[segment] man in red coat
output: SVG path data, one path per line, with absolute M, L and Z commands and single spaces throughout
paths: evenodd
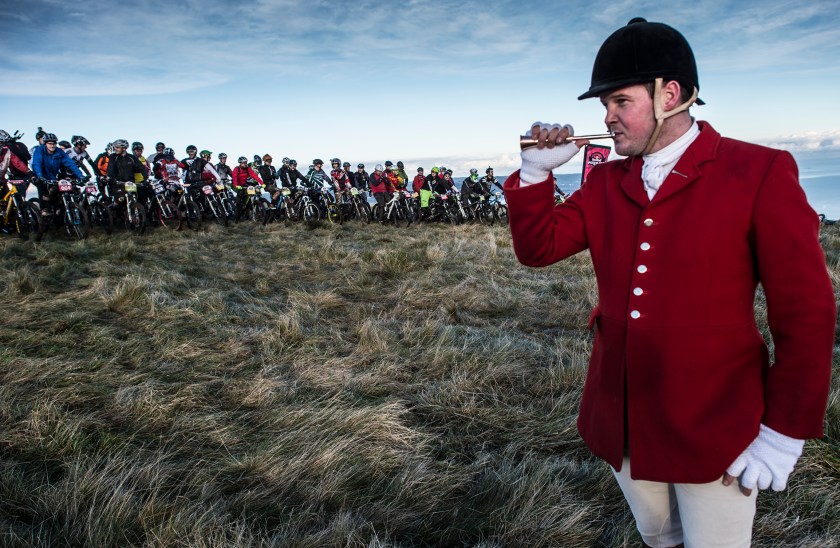
M 552 170 L 569 160 L 585 142 L 567 143 L 572 127 L 535 123 L 530 130 L 538 145 L 522 152 L 522 168 L 505 182 L 514 251 L 523 265 L 546 266 L 589 248 L 598 282 L 599 302 L 590 319 L 596 335 L 578 420 L 580 434 L 594 454 L 611 464 L 644 541 L 650 546 L 749 546 L 758 489 L 783 490 L 807 438 L 821 437 L 828 395 L 836 310 L 833 291 L 818 238 L 818 220 L 799 185 L 796 163 L 788 153 L 721 137 L 708 123 L 695 121 L 687 110 L 697 99 L 699 85 L 693 52 L 683 36 L 668 25 L 635 19 L 608 37 L 596 56 L 590 89 L 579 98 L 599 97 L 606 110 L 605 124 L 614 134 L 616 152 L 628 158 L 595 166 L 579 191 L 555 207 Z M 766 297 L 769 324 L 774 344 L 774 364 L 755 323 L 754 300 L 759 282 Z

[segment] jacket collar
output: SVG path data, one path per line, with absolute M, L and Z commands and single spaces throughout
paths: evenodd
M 653 201 L 658 203 L 672 196 L 692 184 L 701 174 L 701 164 L 715 159 L 721 136 L 707 122 L 699 121 L 700 133 L 695 140 L 686 150 L 655 195 Z M 642 207 L 646 207 L 650 203 L 641 180 L 641 171 L 644 160 L 640 157 L 631 157 L 624 160 L 622 166 L 625 170 L 625 174 L 620 183 L 621 188 L 628 197 Z

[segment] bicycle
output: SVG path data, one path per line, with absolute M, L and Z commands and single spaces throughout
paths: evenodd
M 202 215 L 193 198 L 190 188 L 190 183 L 177 182 L 171 182 L 169 186 L 169 190 L 175 202 L 179 215 L 178 230 L 182 230 L 185 221 L 189 228 L 197 230 L 201 227 Z
M 6 192 L 0 199 L 0 217 L 4 230 L 13 225 L 14 229 L 22 240 L 28 240 L 31 236 L 36 242 L 42 240 L 43 228 L 37 213 L 33 208 L 30 203 L 25 200 L 24 192 L 18 189 L 18 185 L 23 185 L 26 181 L 18 180 L 6 180 Z
M 99 186 L 94 181 L 88 181 L 83 186 L 79 203 L 85 211 L 91 226 L 96 226 L 104 229 L 105 233 L 110 235 L 113 231 L 114 216 L 110 206 L 100 192 Z
M 150 188 L 153 194 L 145 200 L 145 205 L 147 212 L 147 218 L 153 224 L 160 226 L 167 226 L 170 228 L 176 228 L 180 223 L 180 213 L 174 203 L 166 197 L 167 190 L 162 181 L 155 179 L 150 181 Z
M 55 181 L 46 181 L 47 185 L 50 189 L 50 195 L 53 192 L 58 192 L 60 204 L 60 213 L 58 212 L 53 216 L 53 220 L 57 222 L 59 219 L 63 224 L 67 235 L 78 240 L 82 240 L 88 237 L 90 224 L 85 210 L 80 207 L 76 197 L 77 193 L 75 184 L 70 179 L 62 179 Z M 45 231 L 49 226 L 45 226 Z
M 122 182 L 116 181 L 115 183 L 118 187 L 122 185 L 122 189 L 118 189 L 116 202 L 122 211 L 121 217 L 123 222 L 127 229 L 138 235 L 144 234 L 147 224 L 147 215 L 146 210 L 142 203 L 138 200 L 138 188 L 136 183 L 131 181 Z

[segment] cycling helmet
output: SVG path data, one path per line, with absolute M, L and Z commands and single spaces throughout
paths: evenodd
M 386 161 L 385 164 L 386 167 L 390 167 L 394 165 L 393 164 L 391 161 Z
M 453 171 L 448 169 L 445 171 L 445 175 L 450 175 L 450 177 L 453 173 Z
M 221 161 L 221 159 L 225 159 L 227 158 L 227 154 L 223 152 L 218 154 L 218 157 Z
M 118 139 L 113 142 L 114 149 L 118 148 L 122 148 L 127 149 L 129 145 L 128 141 L 124 139 Z
M 431 170 L 432 173 L 438 173 L 440 172 L 440 168 L 437 166 L 433 166 Z
M 0 130 L 0 143 L 4 143 L 8 142 L 12 140 L 12 138 L 10 134 L 4 130 Z
M 379 172 L 383 171 L 384 168 L 383 168 L 382 164 L 376 164 L 375 169 L 375 171 Z
M 339 158 L 333 158 L 330 160 L 331 164 L 340 164 L 341 162 Z
M 476 175 L 478 174 L 478 170 L 474 168 L 473 168 L 471 169 L 470 170 L 470 175 Z
M 55 134 L 51 133 L 45 133 L 43 136 L 45 144 L 47 142 L 53 142 L 57 143 L 59 141 L 58 140 Z
M 47 135 L 47 132 L 44 131 L 42 127 L 39 126 L 37 131 L 35 135 L 36 140 L 40 140 L 43 136 Z
M 113 142 L 109 142 L 106 146 L 106 152 L 110 154 L 114 153 L 115 149 L 114 144 Z
M 398 161 L 397 163 L 397 167 L 400 169 L 404 169 L 404 163 L 402 161 Z
M 264 160 L 262 161 L 270 161 L 274 159 L 268 154 L 265 154 L 262 159 Z
M 65 140 L 59 141 L 59 146 L 66 149 L 71 148 L 71 143 Z
M 288 163 L 289 163 L 290 166 L 297 166 L 297 164 L 296 160 L 292 159 L 290 159 Z
M 342 167 L 347 168 L 351 166 L 352 165 L 348 162 L 344 162 L 342 166 Z
M 485 171 L 485 173 L 489 173 L 493 171 L 493 168 L 491 167 L 487 167 Z
M 90 143 L 86 138 L 82 136 L 75 135 L 71 137 L 71 142 L 74 146 L 79 145 L 90 145 Z
M 194 145 L 190 145 L 186 147 L 186 152 L 188 152 L 193 151 L 193 152 L 197 151 L 197 147 Z
M 363 163 L 359 163 L 357 166 L 357 168 L 362 169 L 364 169 L 365 165 Z
M 320 159 L 317 158 L 313 160 L 313 165 L 323 165 L 323 161 Z
M 210 158 L 212 156 L 212 152 L 211 152 L 207 150 L 203 150 L 200 152 L 200 156 L 203 158 L 208 157 L 206 158 Z
M 290 163 L 290 159 L 289 157 L 285 157 L 282 159 L 282 163 L 284 164 L 288 164 Z
M 247 159 L 245 156 L 240 156 L 237 161 L 239 162 L 237 163 L 243 163 L 243 162 L 247 163 L 248 160 Z
M 174 157 L 175 152 L 174 149 L 168 147 L 166 148 L 165 148 L 163 152 L 164 156 L 170 157 Z
M 422 166 L 417 168 L 417 172 L 423 172 L 424 170 L 424 168 Z
M 144 147 L 142 143 L 140 142 L 133 142 L 132 145 L 132 150 L 143 149 Z
M 155 146 L 156 150 L 158 148 L 165 148 L 165 144 L 162 142 L 157 142 Z

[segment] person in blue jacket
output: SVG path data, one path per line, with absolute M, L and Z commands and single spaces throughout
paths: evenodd
M 57 145 L 58 140 L 55 134 L 47 133 L 44 137 L 44 144 L 35 147 L 32 157 L 32 169 L 38 179 L 34 183 L 38 189 L 40 205 L 45 215 L 51 213 L 51 206 L 57 206 L 57 196 L 48 199 L 49 189 L 44 181 L 60 179 L 65 173 L 70 173 L 77 179 L 86 179 L 72 159 L 62 150 Z

